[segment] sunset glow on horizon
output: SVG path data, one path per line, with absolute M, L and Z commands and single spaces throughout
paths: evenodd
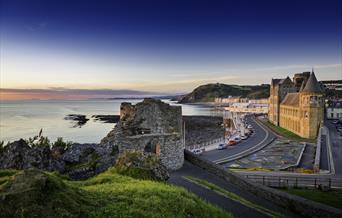
M 339 10 L 341 1 L 329 0 L 329 4 L 322 1 L 271 1 L 265 0 L 258 2 L 250 1 L 246 4 L 239 2 L 219 1 L 209 6 L 207 1 L 186 2 L 178 1 L 163 3 L 159 1 L 128 1 L 124 3 L 117 1 L 105 1 L 101 3 L 76 1 L 71 2 L 35 0 L 31 1 L 3 0 L 0 15 L 1 21 L 0 38 L 0 99 L 83 99 L 108 96 L 92 94 L 84 95 L 45 92 L 53 88 L 99 90 L 105 89 L 116 90 L 137 90 L 153 94 L 180 94 L 189 92 L 199 85 L 218 82 L 227 84 L 254 85 L 269 83 L 272 77 L 285 77 L 290 74 L 297 73 L 314 69 L 319 80 L 342 79 L 342 16 Z M 41 89 L 41 93 L 31 93 L 30 89 Z M 20 92 L 8 91 L 3 89 L 14 89 Z

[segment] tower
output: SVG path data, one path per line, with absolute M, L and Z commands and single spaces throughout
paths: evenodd
M 288 93 L 295 92 L 296 90 L 294 84 L 288 76 L 287 78 L 283 79 L 272 79 L 270 88 L 269 107 L 269 111 L 268 115 L 269 117 L 269 121 L 278 126 L 279 122 L 280 104 L 287 94 Z
M 299 103 L 300 108 L 301 118 L 300 122 L 301 126 L 301 136 L 306 138 L 310 138 L 312 139 L 316 137 L 320 126 L 323 120 L 323 91 L 315 76 L 314 72 L 312 72 L 306 83 L 304 88 L 300 92 L 300 105 Z

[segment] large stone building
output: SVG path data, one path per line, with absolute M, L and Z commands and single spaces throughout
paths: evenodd
M 288 77 L 284 79 L 272 79 L 270 88 L 269 109 L 269 121 L 275 125 L 282 127 L 304 138 L 309 138 L 311 139 L 316 137 L 323 118 L 323 90 L 316 78 L 314 72 L 306 72 L 294 75 L 293 81 Z
M 133 105 L 130 103 L 122 103 L 120 109 L 120 120 L 115 127 L 101 142 L 101 144 L 108 144 L 118 149 L 119 153 L 120 153 L 126 150 L 139 150 L 154 153 L 159 156 L 160 160 L 168 169 L 175 170 L 182 167 L 184 160 L 184 143 L 182 125 L 182 110 L 180 106 L 172 106 L 159 100 L 153 99 L 144 99 L 144 101 Z

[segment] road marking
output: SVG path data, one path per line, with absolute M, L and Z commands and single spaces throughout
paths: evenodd
M 256 148 L 262 144 L 266 141 L 269 135 L 269 132 L 255 120 L 254 121 L 266 134 L 266 135 L 263 140 L 254 146 L 250 148 L 239 153 L 233 155 L 229 157 L 223 158 L 213 161 L 216 164 L 221 164 L 227 162 L 229 162 L 236 159 L 240 158 L 239 156 L 243 155 L 251 150 L 255 149 Z

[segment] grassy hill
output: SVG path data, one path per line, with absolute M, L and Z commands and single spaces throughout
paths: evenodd
M 258 99 L 265 98 L 269 97 L 269 89 L 270 89 L 269 85 L 242 86 L 236 85 L 230 85 L 217 83 L 215 84 L 208 84 L 199 86 L 190 93 L 182 97 L 179 101 L 179 103 L 186 103 L 205 102 L 209 102 L 214 101 L 216 97 L 223 98 L 231 96 L 238 96 Z
M 8 170 L 4 170 L 0 171 L 0 209 L 1 213 L 0 217 L 232 217 L 231 215 L 216 207 L 205 202 L 182 188 L 162 182 L 135 179 L 117 174 L 113 167 L 107 171 L 94 177 L 84 181 L 70 181 L 58 175 L 37 170 L 14 171 Z

